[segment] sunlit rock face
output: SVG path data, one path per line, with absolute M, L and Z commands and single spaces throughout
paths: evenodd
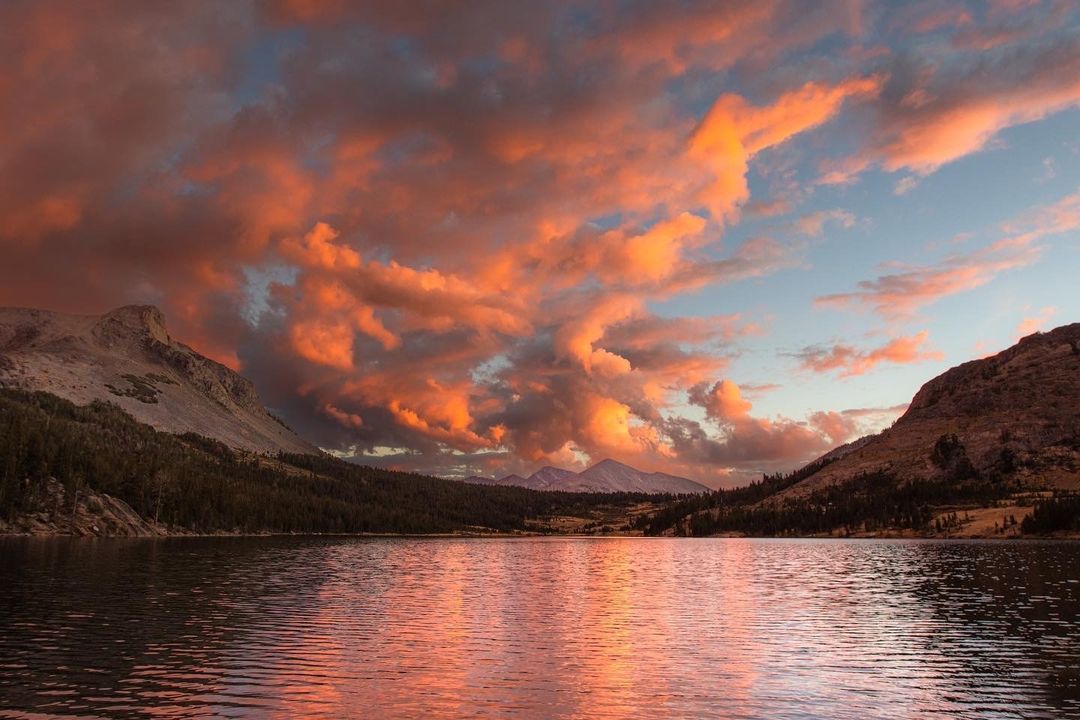
M 125 306 L 101 316 L 63 314 L 25 308 L 0 308 L 0 386 L 49 392 L 82 405 L 98 400 L 116 403 L 135 418 L 160 430 L 177 433 L 192 432 L 217 439 L 233 447 L 258 452 L 318 452 L 279 421 L 263 405 L 252 383 L 227 367 L 205 357 L 169 336 L 162 312 L 153 306 Z

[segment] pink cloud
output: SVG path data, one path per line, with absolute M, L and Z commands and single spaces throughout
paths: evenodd
M 795 221 L 794 226 L 800 233 L 813 237 L 820 237 L 824 231 L 826 222 L 832 222 L 847 230 L 855 225 L 855 218 L 853 214 L 847 211 L 839 209 L 817 211 L 803 216 Z
M 760 151 L 783 143 L 794 136 L 812 129 L 832 119 L 849 98 L 872 97 L 881 89 L 881 78 L 871 76 L 852 78 L 831 86 L 809 83 L 782 95 L 771 105 L 760 107 L 752 106 L 738 95 L 724 95 L 717 100 L 690 138 L 688 153 L 711 170 L 714 180 L 701 194 L 702 201 L 708 204 L 714 217 L 730 222 L 737 219 L 737 210 L 749 197 L 746 176 L 750 160 Z
M 819 373 L 838 371 L 841 378 L 865 374 L 882 363 L 907 364 L 930 360 L 941 360 L 944 356 L 941 352 L 922 349 L 928 339 L 928 331 L 921 331 L 913 336 L 894 338 L 878 348 L 863 350 L 850 345 L 839 344 L 826 348 L 808 348 L 797 354 L 802 368 Z
M 922 176 L 932 173 L 942 166 L 991 147 L 992 141 L 1004 130 L 1080 106 L 1080 50 L 1072 37 L 1057 38 L 1052 34 L 1063 22 L 1063 12 L 1050 8 L 1046 19 L 1023 26 L 1002 27 L 997 30 L 974 27 L 957 35 L 956 43 L 985 50 L 1026 36 L 1029 41 L 1014 53 L 991 55 L 978 64 L 966 64 L 947 56 L 944 63 L 920 65 L 913 73 L 908 67 L 893 77 L 876 108 L 876 118 L 862 147 L 848 157 L 823 163 L 821 183 L 845 183 L 870 167 L 878 166 L 890 172 L 906 170 Z
M 1040 257 L 1043 247 L 1035 243 L 1040 239 L 1080 228 L 1080 193 L 1074 193 L 1053 204 L 1036 208 L 1016 220 L 1003 224 L 1002 231 L 1008 234 L 998 241 L 966 254 L 952 255 L 934 265 L 918 267 L 901 267 L 903 271 L 879 276 L 874 280 L 859 281 L 857 291 L 815 297 L 815 306 L 843 309 L 854 307 L 868 307 L 886 318 L 893 319 L 910 316 L 921 307 L 931 304 L 943 297 L 971 290 L 986 284 L 1002 272 L 1031 265 Z
M 752 404 L 745 399 L 739 386 L 725 379 L 710 385 L 702 383 L 689 391 L 690 402 L 703 408 L 707 417 L 719 427 L 719 433 L 712 435 L 698 423 L 686 420 L 672 421 L 668 427 L 676 453 L 684 457 L 696 457 L 730 467 L 751 462 L 767 467 L 780 463 L 805 463 L 835 446 L 852 438 L 862 430 L 858 415 L 822 411 L 813 413 L 803 421 L 781 418 L 755 417 L 752 413 Z

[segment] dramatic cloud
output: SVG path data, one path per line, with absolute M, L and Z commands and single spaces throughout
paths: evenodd
M 739 387 L 734 383 L 726 379 L 718 382 L 703 393 L 701 388 L 695 388 L 691 394 L 691 400 L 705 408 L 707 415 L 711 418 L 724 422 L 734 423 L 746 420 L 753 404 L 743 399 Z
M 903 11 L 845 0 L 654 3 L 505 2 L 392 4 L 280 0 L 220 5 L 12 0 L 0 5 L 0 302 L 90 314 L 131 302 L 160 304 L 176 337 L 251 377 L 263 398 L 304 435 L 337 454 L 397 467 L 450 473 L 530 471 L 543 462 L 575 466 L 606 456 L 715 483 L 753 472 L 790 468 L 873 423 L 846 411 L 822 409 L 798 419 L 753 416 L 751 403 L 805 392 L 784 376 L 789 362 L 767 336 L 777 318 L 806 312 L 807 294 L 846 286 L 828 231 L 843 227 L 852 240 L 876 220 L 863 188 L 821 188 L 820 176 L 851 183 L 871 166 L 906 173 L 893 185 L 899 194 L 942 165 L 992 145 L 1003 129 L 1076 107 L 1080 75 L 1072 10 L 1038 7 L 1010 11 L 921 3 Z M 853 291 L 818 297 L 818 306 L 871 308 L 890 322 L 1039 258 L 1045 237 L 1080 227 L 1079 194 L 1020 218 L 994 243 L 940 261 L 888 267 Z M 838 344 L 805 361 L 842 375 L 931 356 L 918 334 L 874 350 Z M 882 260 L 895 250 L 867 242 L 859 250 Z M 736 386 L 750 367 L 757 383 Z M 1059 158 L 1057 182 L 1070 175 Z
M 750 160 L 758 153 L 822 124 L 835 116 L 848 98 L 874 96 L 880 88 L 880 79 L 875 77 L 849 79 L 832 86 L 810 83 L 779 97 L 771 106 L 759 107 L 750 105 L 739 95 L 725 95 L 717 100 L 691 137 L 689 148 L 690 154 L 707 165 L 714 176 L 713 183 L 702 192 L 701 200 L 709 206 L 714 216 L 730 221 L 737 218 L 736 211 L 749 197 L 746 177 Z
M 752 472 L 768 472 L 780 467 L 806 463 L 834 447 L 864 434 L 878 431 L 884 422 L 890 422 L 902 408 L 819 411 L 812 413 L 803 421 L 789 419 L 756 417 L 752 415 L 752 404 L 744 399 L 741 389 L 732 381 L 725 379 L 710 385 L 703 383 L 691 388 L 689 395 L 691 403 L 700 406 L 719 431 L 715 436 L 700 423 L 686 419 L 675 419 L 668 422 L 667 427 L 677 457 L 721 464 L 735 474 L 753 468 Z

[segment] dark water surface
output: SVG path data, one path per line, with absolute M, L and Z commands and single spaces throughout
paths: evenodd
M 1080 543 L 789 540 L 225 538 L 152 540 L 0 539 L 0 716 L 506 717 L 928 718 L 1080 718 Z

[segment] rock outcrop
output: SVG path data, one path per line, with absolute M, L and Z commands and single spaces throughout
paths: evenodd
M 177 534 L 166 527 L 143 518 L 122 500 L 86 487 L 68 488 L 52 477 L 40 481 L 25 481 L 31 485 L 29 506 L 16 516 L 12 522 L 0 521 L 0 534 L 51 535 L 69 535 L 83 537 L 144 537 Z

